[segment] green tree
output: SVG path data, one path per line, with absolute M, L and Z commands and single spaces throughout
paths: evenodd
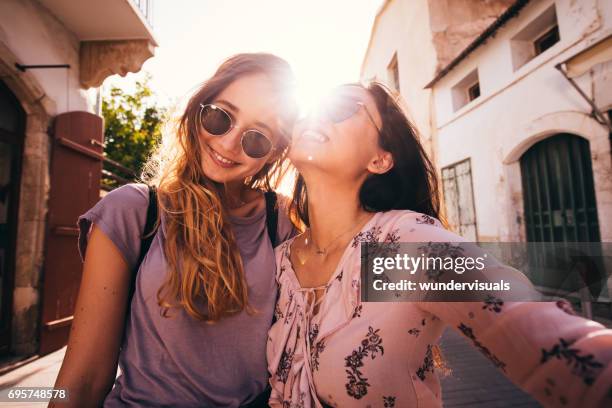
M 104 153 L 107 158 L 127 168 L 132 170 L 132 174 L 108 163 L 104 164 L 105 174 L 102 182 L 104 188 L 115 188 L 123 182 L 116 177 L 109 176 L 108 172 L 132 182 L 139 175 L 146 161 L 161 138 L 161 129 L 167 111 L 165 107 L 158 105 L 157 99 L 149 84 L 151 78 L 148 74 L 144 79 L 135 83 L 135 91 L 129 93 L 115 86 L 111 88 L 109 93 L 102 98 L 102 112 L 105 122 L 105 134 Z

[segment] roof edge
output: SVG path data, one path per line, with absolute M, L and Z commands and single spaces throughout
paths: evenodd
M 424 88 L 425 89 L 431 88 L 440 80 L 481 45 L 485 43 L 488 38 L 492 36 L 510 20 L 518 15 L 521 10 L 528 4 L 530 0 L 518 0 L 505 11 L 474 40 L 456 57 L 439 72 Z

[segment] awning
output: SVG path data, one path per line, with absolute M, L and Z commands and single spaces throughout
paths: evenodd
M 603 63 L 612 60 L 612 34 L 606 38 L 594 44 L 588 48 L 582 51 L 565 62 L 566 73 L 568 77 L 573 78 L 580 76 L 588 71 L 597 64 Z

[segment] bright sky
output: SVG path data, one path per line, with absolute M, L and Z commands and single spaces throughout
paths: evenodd
M 361 63 L 364 56 L 375 15 L 383 0 L 179 0 L 153 0 L 153 19 L 154 31 L 159 44 L 155 56 L 144 64 L 143 71 L 148 71 L 153 76 L 152 87 L 164 103 L 185 99 L 203 80 L 209 77 L 225 58 L 238 52 L 271 52 L 286 59 L 291 65 L 298 79 L 298 97 L 305 106 L 310 103 L 322 92 L 338 84 L 358 80 Z M 124 80 L 115 75 L 108 82 L 127 88 L 140 74 L 129 74 Z

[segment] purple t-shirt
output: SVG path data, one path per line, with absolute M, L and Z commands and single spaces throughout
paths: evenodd
M 244 265 L 250 302 L 260 313 L 253 315 L 243 312 L 210 325 L 191 317 L 182 309 L 171 309 L 169 318 L 161 317 L 156 294 L 166 277 L 167 265 L 162 249 L 165 228 L 164 219 L 139 270 L 124 339 L 119 357 L 121 373 L 104 403 L 104 407 L 134 406 L 209 407 L 236 407 L 249 402 L 264 390 L 268 382 L 266 355 L 267 332 L 271 324 L 277 289 L 275 281 L 275 258 L 266 227 L 266 209 L 248 217 L 229 216 Z M 79 218 L 78 224 L 80 229 L 79 249 L 83 258 L 91 226 L 94 222 L 116 245 L 131 269 L 137 264 L 148 204 L 148 190 L 145 184 L 130 184 L 111 191 L 91 209 Z M 279 243 L 291 236 L 294 231 L 284 211 L 279 211 L 278 232 Z

